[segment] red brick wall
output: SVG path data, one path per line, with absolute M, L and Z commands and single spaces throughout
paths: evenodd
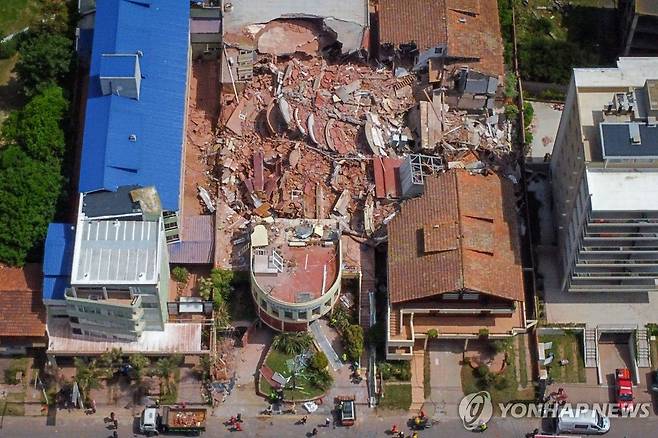
M 259 316 L 264 323 L 265 323 L 274 329 L 281 331 L 282 329 L 282 322 L 279 320 L 272 317 L 265 312 L 260 308 L 258 309 L 259 313 Z
M 303 322 L 304 323 L 296 323 L 284 322 L 284 331 L 289 331 L 293 332 L 300 331 L 306 331 L 308 326 L 307 327 L 307 323 Z

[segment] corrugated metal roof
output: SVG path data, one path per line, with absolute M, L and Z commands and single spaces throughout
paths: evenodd
M 181 234 L 182 241 L 168 245 L 170 257 L 170 263 L 187 264 L 209 264 L 213 262 L 214 250 L 213 216 L 209 215 L 202 215 L 198 216 L 187 216 L 183 218 Z
M 81 192 L 103 189 L 113 190 L 122 185 L 155 185 L 165 209 L 178 210 L 179 206 L 182 151 L 188 57 L 189 27 L 189 2 L 160 0 L 145 1 L 105 0 L 97 4 L 84 135 L 79 188 Z M 102 54 L 134 54 L 140 52 L 141 87 L 139 100 L 113 95 L 102 96 L 100 83 Z M 128 140 L 131 135 L 135 135 L 135 141 Z
M 144 221 L 129 221 L 107 220 L 99 221 L 91 220 L 82 222 L 81 235 L 76 245 L 73 270 L 71 274 L 73 284 L 126 283 L 142 283 L 151 284 L 157 282 L 159 271 L 159 230 L 160 222 Z
M 64 290 L 68 285 L 70 278 L 74 243 L 75 237 L 73 228 L 71 224 L 51 223 L 49 225 L 45 245 L 45 249 L 43 267 L 44 280 L 43 281 L 43 297 L 45 300 L 58 299 L 64 299 Z

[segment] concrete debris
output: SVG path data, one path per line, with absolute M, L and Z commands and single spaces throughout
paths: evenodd
M 437 75 L 438 82 L 429 83 L 426 77 L 399 68 L 396 72 L 368 65 L 326 60 L 317 55 L 318 40 L 308 47 L 305 35 L 280 50 L 290 53 L 291 44 L 299 55 L 285 56 L 256 53 L 251 79 L 240 88 L 238 101 L 229 87 L 223 92 L 218 128 L 211 143 L 213 147 L 205 152 L 216 164 L 209 176 L 220 186 L 217 192 L 220 199 L 245 220 L 265 221 L 273 218 L 333 218 L 339 221 L 343 232 L 380 241 L 385 231 L 384 225 L 394 217 L 402 198 L 399 173 L 401 164 L 410 156 L 421 153 L 442 163 L 441 168 L 462 168 L 479 173 L 499 172 L 504 175 L 515 175 L 514 164 L 518 156 L 511 146 L 511 130 L 500 109 L 458 110 L 454 98 L 454 74 L 446 70 Z M 258 30 L 259 48 L 266 43 L 271 45 L 267 53 L 281 53 L 272 43 L 281 27 L 269 25 Z
M 203 187 L 199 186 L 197 187 L 199 195 L 206 207 L 209 212 L 212 213 L 215 211 L 215 207 L 213 202 L 207 190 Z

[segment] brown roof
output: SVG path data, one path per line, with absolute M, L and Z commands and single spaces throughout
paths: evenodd
M 401 209 L 388 226 L 389 241 L 388 250 L 388 282 L 391 302 L 396 303 L 436 296 L 447 292 L 470 290 L 508 299 L 522 301 L 524 295 L 518 231 L 513 189 L 511 182 L 496 175 L 484 176 L 471 174 L 462 170 L 453 170 L 436 177 L 427 178 L 423 196 L 403 202 Z
M 45 322 L 46 314 L 41 295 L 42 274 L 40 264 L 29 264 L 22 268 L 12 268 L 0 266 L 0 336 L 13 337 L 37 337 L 45 335 Z
M 496 0 L 380 0 L 379 13 L 380 42 L 398 45 L 414 42 L 419 50 L 423 51 L 438 45 L 446 45 L 448 57 L 455 59 L 460 64 L 468 65 L 472 68 L 486 74 L 500 76 L 504 74 L 503 45 Z
M 380 0 L 378 8 L 379 24 L 379 38 L 381 43 L 389 43 L 396 46 L 413 42 L 420 51 L 447 43 L 446 9 L 445 0 Z

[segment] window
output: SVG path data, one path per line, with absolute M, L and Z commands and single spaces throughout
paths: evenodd
M 79 322 L 79 318 L 77 317 L 70 317 L 70 322 L 76 324 L 80 323 Z
M 178 228 L 178 223 L 176 222 L 172 222 L 168 223 L 165 223 L 164 226 L 165 231 L 172 230 Z
M 82 335 L 82 333 L 81 329 L 77 328 L 73 328 L 72 331 L 72 333 L 78 335 Z
M 261 298 L 260 303 L 261 303 L 261 307 L 265 309 L 266 311 L 267 309 L 267 304 L 266 300 Z
M 288 319 L 292 319 L 293 317 L 293 315 L 291 311 L 284 311 L 284 317 Z
M 320 307 L 317 307 L 313 309 L 312 312 L 313 315 L 319 315 L 320 313 Z
M 279 317 L 280 315 L 279 310 L 275 308 L 271 308 L 270 311 L 275 317 Z
M 298 319 L 306 319 L 308 318 L 307 313 L 307 311 L 302 311 L 304 312 L 298 312 Z

